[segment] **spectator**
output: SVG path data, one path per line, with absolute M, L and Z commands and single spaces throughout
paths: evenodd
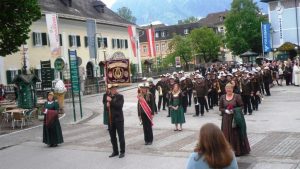
M 237 161 L 229 143 L 227 141 L 221 130 L 215 125 L 211 123 L 207 123 L 209 124 L 205 124 L 200 130 L 200 133 L 199 140 L 194 152 L 191 154 L 188 160 L 187 169 L 209 169 L 213 168 L 234 169 L 238 169 Z

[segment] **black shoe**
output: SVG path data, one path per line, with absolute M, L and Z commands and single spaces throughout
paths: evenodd
M 252 115 L 252 113 L 249 113 L 249 115 Z
M 113 153 L 108 157 L 110 158 L 120 155 L 117 153 Z
M 119 158 L 121 158 L 125 157 L 125 153 L 121 153 L 119 156 Z
M 147 142 L 145 142 L 145 145 L 149 145 L 149 143 Z
M 204 114 L 201 114 L 201 116 L 204 116 Z
M 152 145 L 152 142 L 148 142 L 148 145 Z
M 170 115 L 165 116 L 168 117 L 170 117 Z
M 165 108 L 161 110 L 167 110 Z
M 193 117 L 198 117 L 200 115 L 193 115 Z

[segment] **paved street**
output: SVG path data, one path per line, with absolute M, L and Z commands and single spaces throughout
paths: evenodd
M 208 122 L 214 123 L 220 126 L 221 122 L 221 118 L 216 107 L 203 117 L 192 117 L 194 110 L 193 106 L 189 108 L 186 117 L 186 122 L 183 127 L 185 131 L 179 132 L 174 132 L 166 111 L 162 111 L 155 117 L 154 124 L 154 143 L 150 146 L 144 146 L 142 127 L 139 124 L 136 109 L 137 102 L 136 95 L 136 88 L 127 88 L 122 93 L 125 97 L 124 113 L 125 121 L 126 157 L 122 159 L 117 158 L 109 159 L 108 156 L 111 152 L 111 146 L 108 133 L 106 129 L 102 124 L 102 109 L 102 95 L 97 95 L 84 97 L 83 102 L 84 115 L 85 119 L 77 124 L 73 123 L 73 114 L 70 103 L 66 104 L 67 115 L 61 120 L 63 128 L 65 143 L 56 148 L 49 148 L 41 143 L 42 135 L 42 128 L 39 127 L 21 132 L 0 136 L 0 154 L 1 164 L 0 168 L 7 169 L 23 168 L 27 169 L 54 168 L 74 168 L 78 169 L 85 168 L 112 169 L 119 168 L 124 169 L 153 168 L 162 169 L 169 168 L 180 169 L 185 168 L 187 158 L 192 151 L 196 143 L 199 129 L 204 124 Z M 300 116 L 299 112 L 300 92 L 300 88 L 291 86 L 277 87 L 271 89 L 272 97 L 265 97 L 263 102 L 260 106 L 258 112 L 254 112 L 252 116 L 246 116 L 248 136 L 252 150 L 250 155 L 238 158 L 239 168 L 244 169 L 300 169 Z M 54 159 L 55 163 L 46 159 Z

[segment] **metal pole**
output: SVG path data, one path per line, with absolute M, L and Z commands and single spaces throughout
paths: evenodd
M 74 91 L 72 85 L 71 69 L 71 63 L 70 50 L 68 49 L 69 60 L 70 74 L 71 84 L 72 98 L 73 108 L 73 112 L 74 122 L 76 122 L 76 117 L 75 106 L 74 95 Z
M 78 82 L 79 92 L 79 100 L 80 110 L 81 120 L 83 116 L 82 111 L 81 95 L 81 87 L 80 82 L 79 71 L 78 64 L 77 55 L 77 51 L 75 50 L 76 55 L 76 59 L 77 71 Z

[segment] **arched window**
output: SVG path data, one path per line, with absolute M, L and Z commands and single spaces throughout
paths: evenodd
M 87 73 L 87 78 L 94 78 L 94 67 L 92 63 L 90 62 L 88 62 L 86 68 L 86 73 L 87 71 L 86 75 Z

